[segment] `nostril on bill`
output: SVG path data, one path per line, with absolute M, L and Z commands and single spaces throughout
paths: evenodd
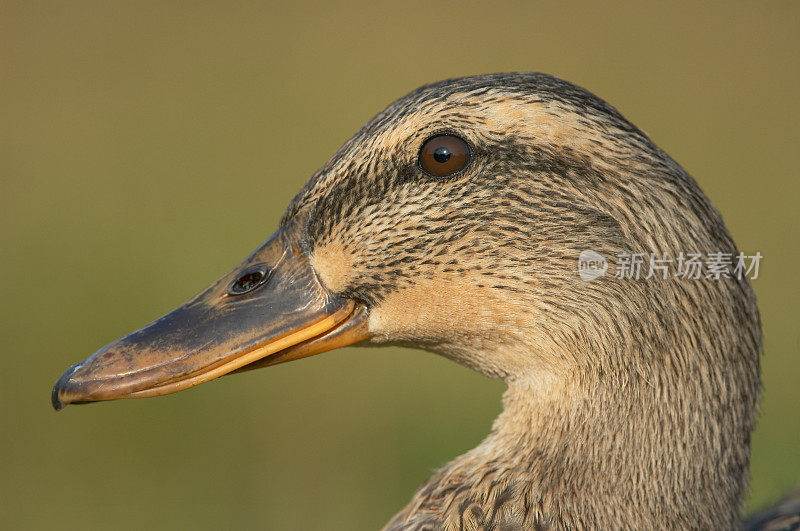
M 257 264 L 246 269 L 231 284 L 228 289 L 228 294 L 232 296 L 242 295 L 253 291 L 265 284 L 271 275 L 271 269 L 264 264 Z

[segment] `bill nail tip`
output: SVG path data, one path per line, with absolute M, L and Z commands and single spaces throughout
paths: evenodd
M 53 391 L 51 394 L 51 405 L 55 411 L 60 411 L 67 405 L 59 399 L 57 389 L 53 389 Z

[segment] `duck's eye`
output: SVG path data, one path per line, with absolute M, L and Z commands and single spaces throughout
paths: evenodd
M 448 135 L 439 135 L 429 139 L 423 144 L 419 154 L 419 164 L 424 171 L 432 176 L 441 177 L 451 176 L 463 170 L 469 163 L 471 159 L 471 152 L 467 143 L 459 137 Z
M 228 289 L 228 295 L 240 295 L 251 292 L 262 285 L 268 280 L 270 271 L 266 265 L 260 265 L 252 266 L 244 271 L 237 279 L 232 282 Z

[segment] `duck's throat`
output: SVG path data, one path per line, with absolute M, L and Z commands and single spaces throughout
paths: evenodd
M 443 524 L 465 522 L 478 526 L 505 525 L 515 528 L 589 529 L 734 528 L 741 494 L 731 491 L 730 470 L 721 470 L 720 457 L 729 462 L 742 461 L 721 455 L 706 431 L 714 429 L 692 409 L 686 397 L 674 397 L 675 403 L 665 404 L 665 390 L 631 384 L 622 387 L 604 388 L 600 381 L 566 385 L 555 379 L 510 382 L 503 398 L 504 410 L 494 424 L 492 433 L 476 448 L 448 464 L 421 487 L 410 504 L 392 522 L 405 525 L 386 529 L 415 529 L 411 522 Z

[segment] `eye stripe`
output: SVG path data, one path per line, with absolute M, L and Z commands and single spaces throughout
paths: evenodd
M 427 140 L 420 149 L 419 156 L 420 167 L 428 174 L 435 177 L 447 177 L 455 174 L 467 167 L 471 160 L 471 151 L 467 143 L 460 138 L 452 135 L 438 135 Z

